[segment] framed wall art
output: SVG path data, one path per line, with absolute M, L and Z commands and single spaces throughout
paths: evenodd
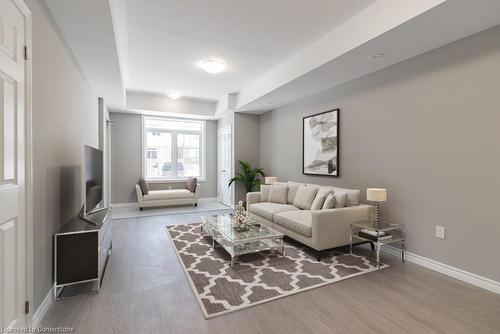
M 303 174 L 310 175 L 332 176 L 339 177 L 339 109 L 332 110 L 304 117 L 303 120 Z

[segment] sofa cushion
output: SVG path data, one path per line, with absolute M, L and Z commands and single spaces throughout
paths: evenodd
M 268 200 L 270 189 L 271 186 L 269 185 L 261 185 L 261 192 L 260 201 L 263 202 L 267 202 Z
M 300 186 L 298 190 L 294 200 L 293 205 L 301 209 L 306 210 L 310 210 L 312 204 L 319 188 L 315 187 L 304 186 Z
M 149 191 L 149 187 L 148 183 L 145 179 L 141 178 L 138 183 L 141 189 L 143 195 L 147 195 Z
M 292 205 L 266 202 L 262 202 L 260 203 L 254 203 L 249 206 L 249 210 L 250 212 L 265 218 L 273 222 L 273 217 L 276 213 L 288 211 L 298 211 L 299 209 Z
M 185 189 L 189 190 L 190 192 L 195 193 L 197 186 L 197 178 L 191 177 L 189 177 L 186 183 Z
M 186 189 L 173 189 L 169 190 L 152 190 L 146 195 L 144 195 L 144 199 L 145 201 L 152 200 L 166 200 L 181 199 L 194 198 L 195 194 Z
M 304 183 L 288 182 L 288 188 L 287 203 L 289 204 L 293 204 L 293 203 L 299 187 L 305 185 Z
M 334 207 L 337 208 L 342 207 L 346 207 L 347 205 L 347 192 L 343 191 L 336 191 L 334 194 Z
M 341 191 L 346 192 L 347 196 L 347 202 L 346 206 L 355 206 L 359 205 L 361 192 L 359 191 L 361 190 L 353 189 L 340 188 L 335 187 L 333 188 L 334 192 Z
M 312 216 L 311 211 L 307 210 L 300 210 L 298 211 L 291 211 L 278 213 L 274 215 L 274 223 L 288 228 L 307 237 L 312 237 Z
M 272 185 L 270 188 L 268 202 L 270 202 L 282 204 L 287 204 L 287 198 L 288 188 L 287 186 L 277 185 Z
M 327 209 L 331 209 L 334 208 L 334 193 L 330 193 L 326 198 L 323 204 L 322 209 L 323 210 Z
M 333 191 L 331 190 L 333 189 L 324 187 L 319 189 L 313 202 L 311 206 L 311 210 L 321 210 L 324 202 L 325 201 L 327 196 Z

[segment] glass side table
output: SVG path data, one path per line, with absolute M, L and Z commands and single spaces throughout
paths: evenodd
M 381 222 L 378 227 L 375 227 L 373 222 L 367 221 L 359 221 L 361 222 L 351 223 L 350 244 L 350 254 L 352 255 L 353 244 L 356 244 L 370 242 L 372 249 L 375 247 L 377 267 L 380 268 L 380 250 L 382 246 L 396 243 L 400 243 L 401 247 L 401 259 L 403 263 L 405 260 L 405 240 L 402 231 L 401 225 Z M 383 237 L 378 237 L 368 238 L 359 235 L 359 232 L 364 229 L 376 232 L 384 232 L 386 235 L 391 234 L 391 239 L 383 239 Z

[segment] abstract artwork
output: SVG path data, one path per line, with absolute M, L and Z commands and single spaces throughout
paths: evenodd
M 330 176 L 339 176 L 339 126 L 339 109 L 332 110 L 309 116 L 303 118 L 303 174 Z

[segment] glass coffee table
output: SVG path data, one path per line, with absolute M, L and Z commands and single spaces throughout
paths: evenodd
M 215 248 L 216 244 L 220 245 L 231 257 L 231 268 L 237 256 L 266 251 L 279 251 L 284 257 L 285 249 L 283 239 L 285 235 L 269 227 L 251 222 L 248 231 L 237 231 L 233 224 L 229 215 L 223 215 L 208 216 L 202 217 L 201 233 L 212 237 L 212 247 Z

